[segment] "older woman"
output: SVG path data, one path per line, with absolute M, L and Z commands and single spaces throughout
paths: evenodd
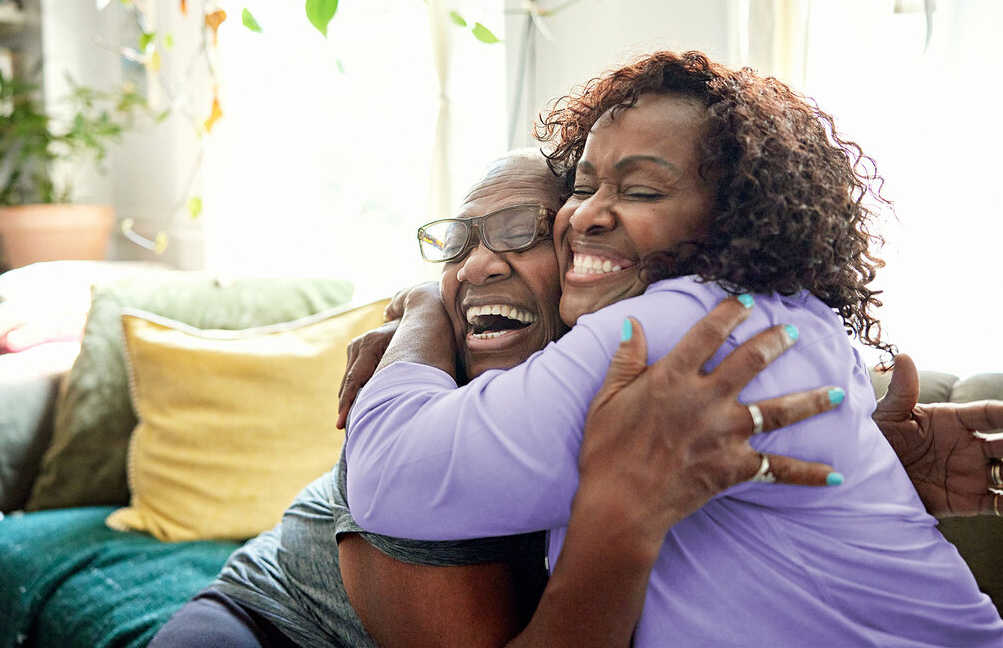
M 579 525 L 567 526 L 570 510 L 608 497 L 593 474 L 609 471 L 629 484 L 640 461 L 687 461 L 668 446 L 631 444 L 629 435 L 596 433 L 582 441 L 580 431 L 622 331 L 631 346 L 638 319 L 653 337 L 653 358 L 672 348 L 691 324 L 728 290 L 759 290 L 751 319 L 757 326 L 794 322 L 798 345 L 742 392 L 752 402 L 784 392 L 801 383 L 845 385 L 847 399 L 838 410 L 800 425 L 799 433 L 756 438 L 755 446 L 832 463 L 848 474 L 841 488 L 797 490 L 769 483 L 737 485 L 694 512 L 691 506 L 711 496 L 731 468 L 709 465 L 702 480 L 669 483 L 694 493 L 680 509 L 667 508 L 644 479 L 628 509 L 650 505 L 649 523 L 624 527 L 612 550 L 654 565 L 646 596 L 629 597 L 627 610 L 641 614 L 637 645 L 691 644 L 894 643 L 997 645 L 1003 638 L 1003 621 L 926 514 L 900 465 L 869 418 L 874 403 L 866 373 L 848 345 L 843 326 L 871 344 L 882 345 L 870 307 L 878 303 L 867 284 L 880 263 L 868 249 L 870 212 L 861 204 L 873 178 L 860 174 L 849 145 L 832 132 L 831 120 L 781 84 L 709 63 L 703 55 L 658 53 L 593 83 L 560 114 L 565 136 L 553 157 L 574 180 L 574 194 L 558 215 L 554 233 L 564 281 L 561 314 L 574 328 L 562 340 L 513 370 L 485 375 L 460 389 L 447 377 L 453 363 L 440 305 L 416 292 L 399 328 L 411 346 L 390 347 L 381 369 L 359 396 L 348 440 L 349 500 L 364 529 L 430 539 L 513 533 L 542 526 L 550 528 L 550 563 L 556 562 L 564 536 L 582 538 Z M 458 294 L 455 304 L 468 313 L 467 336 L 493 330 Z M 769 458 L 761 453 L 754 482 L 773 481 Z M 483 260 L 458 260 L 483 276 L 491 275 Z M 635 450 L 635 463 L 608 460 L 629 456 Z M 579 467 L 584 481 L 575 497 Z

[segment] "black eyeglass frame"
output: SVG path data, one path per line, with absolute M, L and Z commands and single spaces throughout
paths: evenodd
M 532 203 L 513 205 L 481 216 L 470 218 L 453 218 L 436 220 L 419 227 L 417 234 L 420 251 L 423 259 L 432 263 L 443 263 L 457 260 L 465 256 L 470 251 L 473 232 L 478 231 L 478 240 L 483 243 L 489 250 L 498 253 L 523 251 L 532 247 L 542 240 L 550 239 L 552 233 L 553 221 L 557 211 L 542 205 Z M 537 227 L 531 240 L 526 244 L 513 248 L 497 249 L 481 235 L 481 224 L 487 219 L 505 212 L 533 207 L 536 211 Z M 428 242 L 433 245 L 431 238 L 427 238 L 425 233 L 428 228 L 439 224 L 453 222 L 461 224 L 465 227 L 466 235 L 464 242 L 456 254 L 440 259 L 429 259 L 425 253 L 423 242 Z

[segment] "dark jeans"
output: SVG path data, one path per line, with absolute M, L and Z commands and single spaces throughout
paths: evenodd
M 206 588 L 179 610 L 160 630 L 149 644 L 149 648 L 207 647 L 218 648 L 298 648 L 298 646 L 269 621 L 260 615 L 243 607 L 225 594 Z

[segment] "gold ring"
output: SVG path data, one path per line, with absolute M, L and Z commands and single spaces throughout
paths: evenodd
M 998 488 L 1003 487 L 1003 475 L 1001 475 L 1001 464 L 998 462 L 992 462 L 990 470 L 990 478 L 993 486 Z

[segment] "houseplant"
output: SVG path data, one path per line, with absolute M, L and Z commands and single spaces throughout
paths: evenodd
M 91 164 L 102 165 L 111 144 L 119 140 L 140 112 L 147 110 L 144 98 L 129 90 L 111 93 L 74 85 L 70 94 L 50 113 L 36 97 L 36 87 L 18 78 L 7 78 L 0 74 L 0 229 L 0 263 L 8 269 L 39 261 L 72 258 L 104 258 L 110 231 L 115 222 L 112 206 L 72 204 L 72 174 Z

